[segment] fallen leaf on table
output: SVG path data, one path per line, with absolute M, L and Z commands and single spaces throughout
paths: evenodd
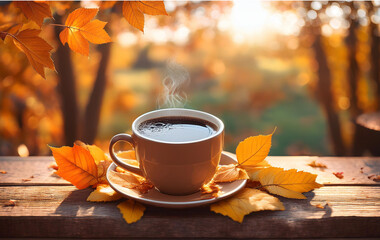
M 301 193 L 308 192 L 316 188 L 324 186 L 315 182 L 317 175 L 306 172 L 300 171 L 298 173 L 296 169 L 284 170 L 282 168 L 270 167 L 260 171 L 259 178 L 260 182 L 265 189 L 271 193 L 279 195 L 287 198 L 306 199 L 306 197 Z
M 259 190 L 246 188 L 234 196 L 225 200 L 220 201 L 211 205 L 210 210 L 221 214 L 229 217 L 235 221 L 242 223 L 245 215 L 246 215 L 252 212 L 267 210 L 284 210 L 285 208 L 281 202 L 277 198 Z
M 146 208 L 141 204 L 131 199 L 129 199 L 117 205 L 124 219 L 128 224 L 136 222 L 139 220 L 140 220 L 143 215 Z
M 257 188 L 257 189 L 261 188 L 261 183 L 258 181 L 256 181 L 248 180 L 245 186 L 247 188 Z
M 108 184 L 98 184 L 96 190 L 95 190 L 88 196 L 87 201 L 94 202 L 106 202 L 120 200 L 118 199 L 122 198 L 122 195 L 113 190 Z
M 3 205 L 5 207 L 17 206 L 16 205 L 16 200 L 11 200 L 13 199 L 10 200 Z
M 324 209 L 327 204 L 324 205 L 320 204 L 316 204 L 318 205 L 313 205 L 317 208 Z
M 48 167 L 50 169 L 58 170 L 58 166 L 56 162 L 51 162 Z
M 133 173 L 124 170 L 124 172 L 122 172 L 110 171 L 109 177 L 112 182 L 123 187 L 131 189 L 134 189 L 138 191 L 142 194 L 147 193 L 150 189 L 154 187 L 150 182 L 145 179 L 145 178 Z
M 32 180 L 31 179 L 22 179 L 23 182 L 27 182 Z
M 370 175 L 368 178 L 376 182 L 379 182 L 380 180 L 380 175 Z
M 210 182 L 210 183 L 203 185 L 201 189 L 201 199 L 210 199 L 218 197 L 220 191 L 220 187 L 214 182 Z
M 232 182 L 238 180 L 244 179 L 248 179 L 249 178 L 247 173 L 245 170 L 238 167 L 234 164 L 231 164 L 227 165 L 222 165 L 218 166 L 217 172 L 215 174 L 213 178 L 213 180 L 215 183 L 222 182 Z
M 50 147 L 58 166 L 58 171 L 55 173 L 60 176 L 66 180 L 70 182 L 79 189 L 84 189 L 91 185 L 98 183 L 98 168 L 96 164 L 94 159 L 91 154 L 88 150 L 74 143 L 74 145 L 72 148 L 66 146 L 59 148 Z
M 239 165 L 243 166 L 256 166 L 266 158 L 270 150 L 271 146 L 271 139 L 274 132 L 273 130 L 273 133 L 268 135 L 262 135 L 250 137 L 245 139 L 244 141 L 240 142 L 236 150 L 236 154 Z
M 327 166 L 326 165 L 322 163 L 318 163 L 314 160 L 308 164 L 310 166 L 314 168 L 327 168 Z
M 343 174 L 345 173 L 341 172 L 333 172 L 333 173 L 337 178 L 342 179 L 344 178 Z
M 0 173 L 3 174 L 7 174 L 7 171 L 3 170 L 0 170 Z
M 60 33 L 59 38 L 64 46 L 66 42 L 72 50 L 83 55 L 88 56 L 89 52 L 89 42 L 99 44 L 111 42 L 111 39 L 107 33 L 104 28 L 107 23 L 96 19 L 92 20 L 96 15 L 98 13 L 98 9 L 94 8 L 90 9 L 84 8 L 78 8 L 68 15 L 65 24 L 66 28 Z
M 20 8 L 24 15 L 29 19 L 33 21 L 39 25 L 40 26 L 42 26 L 44 18 L 48 17 L 52 19 L 52 15 L 50 7 L 48 3 L 41 1 L 14 1 L 14 5 L 19 8 Z

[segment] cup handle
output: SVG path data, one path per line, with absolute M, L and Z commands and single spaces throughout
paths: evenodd
M 113 150 L 114 145 L 119 141 L 125 141 L 129 142 L 132 146 L 134 149 L 135 147 L 135 143 L 131 135 L 127 134 L 118 134 L 114 136 L 113 137 L 110 142 L 109 148 L 109 152 L 112 159 L 117 165 L 127 170 L 137 174 L 143 176 L 143 174 L 142 170 L 138 167 L 131 165 L 128 164 L 120 160 L 115 154 Z

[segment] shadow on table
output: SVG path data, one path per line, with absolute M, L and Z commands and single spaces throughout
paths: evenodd
M 61 203 L 56 209 L 55 214 L 63 216 L 81 216 L 98 215 L 102 215 L 109 214 L 112 209 L 116 212 L 119 212 L 116 206 L 119 202 L 98 203 L 94 202 L 90 202 L 86 201 L 86 200 L 89 195 L 94 189 L 88 188 L 89 189 L 78 190 L 72 191 Z M 114 207 L 110 207 L 110 205 L 114 205 Z

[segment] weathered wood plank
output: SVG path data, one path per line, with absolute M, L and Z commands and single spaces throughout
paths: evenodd
M 327 184 L 335 184 L 340 185 L 353 184 L 376 185 L 380 185 L 380 182 L 375 182 L 367 177 L 380 172 L 380 158 L 368 157 L 276 157 L 272 156 L 267 158 L 268 162 L 274 166 L 286 168 L 295 168 L 299 170 L 307 171 L 318 175 L 317 179 L 320 183 Z M 48 168 L 49 164 L 55 160 L 51 157 L 30 157 L 26 158 L 14 157 L 0 157 L 0 170 L 5 170 L 8 174 L 0 174 L 0 185 L 69 185 L 69 183 L 53 174 L 53 170 Z M 321 169 L 308 166 L 313 160 L 327 165 L 328 169 Z M 339 179 L 332 174 L 334 172 L 344 172 L 344 179 Z M 30 180 L 25 182 L 25 179 Z
M 0 185 L 33 185 L 37 184 L 56 185 L 69 185 L 70 183 L 61 178 L 55 174 L 54 175 L 54 170 L 49 168 L 49 165 L 54 161 L 53 157 L 27 157 L 23 158 L 19 157 L 0 157 L 0 170 L 6 171 L 6 174 L 0 174 Z
M 2 205 L 10 199 L 16 199 L 16 207 L 0 207 L 0 236 L 5 237 L 71 237 L 104 238 L 113 237 L 156 238 L 160 237 L 227 238 L 309 238 L 334 237 L 380 237 L 380 186 L 331 186 L 321 188 L 307 194 L 308 200 L 294 200 L 281 198 L 287 210 L 273 212 L 269 211 L 253 213 L 245 217 L 243 224 L 236 223 L 224 216 L 210 212 L 208 207 L 178 210 L 148 207 L 142 220 L 134 224 L 129 225 L 124 222 L 116 206 L 118 202 L 110 203 L 92 203 L 85 201 L 92 189 L 78 190 L 70 186 L 30 187 L 0 187 L 0 204 Z M 313 205 L 320 204 L 325 205 L 328 201 L 330 205 L 321 210 Z
M 273 166 L 280 167 L 287 169 L 293 168 L 304 171 L 310 172 L 318 175 L 317 181 L 324 184 L 363 184 L 380 185 L 380 182 L 376 182 L 368 178 L 370 176 L 380 174 L 380 157 L 309 157 L 305 156 L 301 157 L 278 157 L 273 156 L 267 158 L 268 162 Z M 328 167 L 324 169 L 312 167 L 307 165 L 313 161 L 324 164 Z M 339 180 L 332 172 L 343 172 L 344 178 Z

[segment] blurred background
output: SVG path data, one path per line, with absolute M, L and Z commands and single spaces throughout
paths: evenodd
M 367 155 L 375 152 L 365 150 L 364 142 L 371 138 L 364 134 L 358 134 L 361 130 L 356 120 L 361 114 L 379 111 L 380 107 L 380 30 L 380 1 L 358 1 L 346 2 L 324 1 L 236 1 L 164 1 L 169 16 L 145 16 L 145 32 L 142 33 L 130 26 L 122 16 L 120 2 L 109 8 L 99 1 L 63 2 L 52 3 L 55 23 L 63 22 L 69 13 L 79 7 L 101 7 L 97 17 L 108 22 L 106 29 L 114 42 L 110 44 L 96 45 L 90 44 L 90 56 L 86 57 L 72 52 L 56 40 L 57 30 L 50 26 L 44 27 L 43 36 L 56 49 L 52 55 L 57 71 L 46 70 L 46 80 L 40 77 L 32 68 L 25 55 L 13 46 L 0 43 L 0 155 L 50 155 L 48 144 L 54 146 L 71 145 L 78 139 L 90 144 L 95 144 L 106 150 L 111 137 L 117 133 L 130 132 L 131 124 L 135 118 L 146 112 L 167 106 L 163 100 L 168 86 L 168 77 L 176 83 L 176 74 L 170 75 L 173 68 L 189 76 L 189 81 L 177 88 L 178 96 L 182 97 L 177 106 L 207 111 L 221 118 L 226 126 L 225 149 L 234 152 L 237 144 L 248 136 L 271 133 L 277 126 L 270 155 Z M 0 19 L 9 19 L 20 10 L 8 5 L 1 6 Z

